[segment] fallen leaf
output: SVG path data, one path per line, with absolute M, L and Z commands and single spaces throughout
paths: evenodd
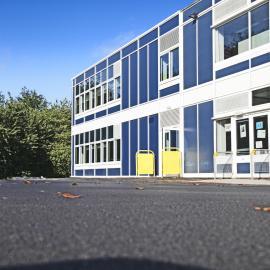
M 59 196 L 62 196 L 64 198 L 71 199 L 80 198 L 81 196 L 82 195 L 77 195 L 66 192 L 57 192 L 58 197 Z
M 144 187 L 136 187 L 137 190 L 144 190 Z
M 255 210 L 258 211 L 266 212 L 270 212 L 270 207 L 255 207 Z
M 24 184 L 31 184 L 33 183 L 29 180 L 24 180 L 24 182 L 23 180 Z

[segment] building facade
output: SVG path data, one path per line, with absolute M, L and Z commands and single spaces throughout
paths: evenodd
M 183 177 L 269 177 L 270 154 L 269 149 L 270 89 L 270 56 L 269 1 L 261 0 L 201 0 L 176 13 L 91 67 L 78 74 L 72 81 L 73 93 L 72 146 L 72 176 L 80 177 L 135 176 L 137 172 L 136 165 L 138 150 L 151 151 L 154 155 L 156 176 L 164 175 L 165 151 L 179 151 L 181 160 L 177 161 L 180 165 L 179 174 Z

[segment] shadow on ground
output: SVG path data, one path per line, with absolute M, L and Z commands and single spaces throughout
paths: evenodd
M 129 270 L 211 270 L 205 268 L 193 266 L 173 264 L 171 263 L 160 262 L 142 259 L 141 260 L 137 259 L 119 258 L 111 259 L 106 259 L 80 260 L 70 261 L 66 261 L 60 262 L 29 265 L 10 266 L 0 267 L 0 270 L 62 270 L 122 270 L 120 269 Z

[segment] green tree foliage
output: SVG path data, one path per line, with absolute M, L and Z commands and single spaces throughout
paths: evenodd
M 65 100 L 52 104 L 48 103 L 44 96 L 38 94 L 36 91 L 23 88 L 19 96 L 14 98 L 9 94 L 7 98 L 0 94 L 0 177 L 23 176 L 27 175 L 32 176 L 61 177 L 70 176 L 70 134 L 71 112 L 71 103 Z

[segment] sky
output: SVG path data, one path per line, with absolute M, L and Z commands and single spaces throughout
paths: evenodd
M 34 89 L 47 98 L 51 102 L 65 98 L 71 99 L 71 78 L 86 68 L 103 58 L 135 37 L 141 34 L 178 10 L 183 8 L 194 1 L 190 0 L 72 0 L 0 0 L 0 92 L 6 95 L 8 91 L 14 96 L 18 95 L 20 91 L 24 86 L 30 89 Z

